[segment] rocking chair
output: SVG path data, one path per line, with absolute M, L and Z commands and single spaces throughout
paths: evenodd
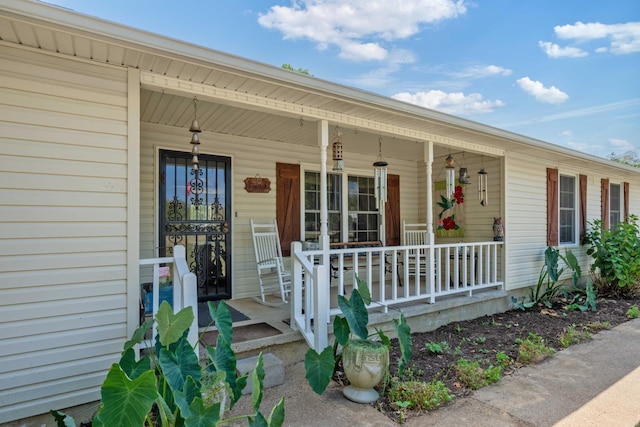
M 283 260 L 281 247 L 277 225 L 275 220 L 271 223 L 257 223 L 252 220 L 250 220 L 259 283 L 262 303 L 269 306 L 266 300 L 266 295 L 278 293 L 283 303 L 287 303 L 287 298 L 291 289 L 291 272 L 285 269 L 283 265 Z

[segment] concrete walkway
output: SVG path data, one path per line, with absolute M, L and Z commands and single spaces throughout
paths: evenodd
M 495 384 L 476 391 L 470 396 L 438 410 L 409 420 L 405 425 L 410 427 L 464 425 L 495 427 L 508 426 L 567 426 L 630 427 L 640 426 L 640 318 L 595 335 L 592 341 L 565 349 L 539 365 L 522 368 Z M 334 385 L 322 396 L 317 396 L 306 383 L 303 364 L 299 363 L 286 368 L 285 384 L 266 390 L 262 408 L 268 413 L 281 396 L 285 396 L 286 426 L 367 426 L 380 427 L 397 425 L 373 407 L 350 402 L 342 396 L 341 388 Z M 234 414 L 246 413 L 251 401 L 245 396 L 234 409 Z

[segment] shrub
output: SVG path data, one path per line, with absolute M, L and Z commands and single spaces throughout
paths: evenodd
M 611 229 L 603 229 L 602 221 L 597 219 L 590 223 L 591 228 L 586 232 L 585 241 L 590 246 L 586 253 L 593 258 L 592 271 L 598 271 L 601 279 L 595 284 L 599 286 L 598 292 L 602 295 L 615 296 L 628 296 L 637 293 L 640 289 L 640 230 L 637 223 L 638 217 L 630 214 L 625 222 L 621 222 Z

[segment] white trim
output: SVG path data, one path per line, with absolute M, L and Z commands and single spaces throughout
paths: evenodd
M 139 274 L 140 232 L 140 153 L 141 149 L 140 126 L 140 71 L 129 68 L 127 76 L 128 80 L 127 121 L 128 144 L 127 149 L 127 273 L 127 337 L 130 337 L 139 325 L 139 303 L 140 297 Z
M 580 218 L 580 199 L 579 176 L 578 174 L 570 173 L 563 173 L 558 169 L 558 191 L 557 195 L 558 201 L 557 205 L 558 207 L 557 217 L 558 223 L 558 247 L 566 248 L 579 246 L 579 240 L 580 226 L 579 222 Z M 574 216 L 573 238 L 573 242 L 561 242 L 561 209 L 560 198 L 562 177 L 573 178 L 573 193 L 574 199 L 573 218 Z

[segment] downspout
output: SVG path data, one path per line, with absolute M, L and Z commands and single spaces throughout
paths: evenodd
M 429 281 L 430 303 L 435 303 L 435 271 L 434 267 L 435 263 L 435 240 L 433 224 L 433 168 L 433 141 L 429 140 L 424 146 L 424 159 L 426 164 L 427 202 L 426 220 L 427 228 L 427 239 L 429 247 L 428 253 L 429 277 L 426 279 Z

